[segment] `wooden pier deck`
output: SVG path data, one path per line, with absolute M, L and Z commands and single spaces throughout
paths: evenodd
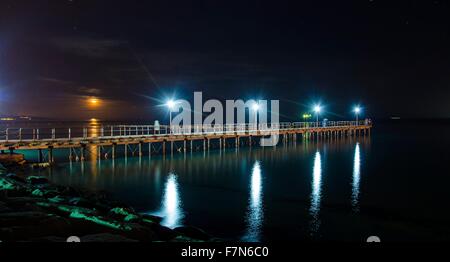
M 297 139 L 297 134 L 308 138 L 335 137 L 368 135 L 373 124 L 362 121 L 329 121 L 325 124 L 321 122 L 302 122 L 271 124 L 262 124 L 256 125 L 244 124 L 202 126 L 185 126 L 173 127 L 162 125 L 158 126 L 152 125 L 126 125 L 91 127 L 67 128 L 6 128 L 0 129 L 0 150 L 13 152 L 15 150 L 49 150 L 49 158 L 51 163 L 53 149 L 74 149 L 79 148 L 83 158 L 83 149 L 89 145 L 95 145 L 101 147 L 112 147 L 112 157 L 115 158 L 115 147 L 119 145 L 139 145 L 139 155 L 142 155 L 142 145 L 156 143 L 161 144 L 162 154 L 166 154 L 166 143 L 171 143 L 171 152 L 173 152 L 173 144 L 177 142 L 184 142 L 182 147 L 185 152 L 189 146 L 192 151 L 192 141 L 203 140 L 203 150 L 208 150 L 210 146 L 210 141 L 218 141 L 220 148 L 225 147 L 227 139 L 234 139 L 236 148 L 240 145 L 240 139 L 245 139 L 252 145 L 252 139 L 256 140 L 273 134 L 279 135 L 280 140 Z

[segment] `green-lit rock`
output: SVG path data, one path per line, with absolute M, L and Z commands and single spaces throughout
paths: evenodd
M 185 226 L 181 227 L 178 227 L 173 230 L 177 232 L 178 232 L 188 237 L 192 238 L 206 241 L 212 238 L 211 237 L 211 236 L 204 231 L 198 228 L 191 226 Z
M 2 177 L 0 177 L 0 190 L 13 190 L 17 189 L 17 186 L 12 182 L 6 178 Z
M 35 196 L 41 197 L 44 196 L 44 192 L 43 191 L 39 189 L 36 189 L 32 191 L 32 195 Z
M 49 182 L 47 178 L 42 176 L 28 176 L 26 179 L 28 183 L 33 184 L 31 185 L 47 184 Z

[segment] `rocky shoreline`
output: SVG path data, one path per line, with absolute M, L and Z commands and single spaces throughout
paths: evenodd
M 132 208 L 124 203 L 115 200 L 105 192 L 95 192 L 52 184 L 46 177 L 27 175 L 26 169 L 30 167 L 24 162 L 20 164 L 2 161 L 0 165 L 0 240 L 4 242 L 65 242 L 69 236 L 77 236 L 84 242 L 151 242 L 156 241 L 179 242 L 217 241 L 202 230 L 191 226 L 180 227 L 172 229 L 160 225 L 161 217 L 135 212 Z

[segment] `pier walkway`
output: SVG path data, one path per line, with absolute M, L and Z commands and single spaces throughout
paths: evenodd
M 330 121 L 326 122 L 302 122 L 270 124 L 241 124 L 205 126 L 199 125 L 190 126 L 144 125 L 122 125 L 68 128 L 0 128 L 0 150 L 12 152 L 16 150 L 40 150 L 48 150 L 49 160 L 53 159 L 52 149 L 71 149 L 80 149 L 82 159 L 84 149 L 89 145 L 95 145 L 99 147 L 112 147 L 112 158 L 116 157 L 116 146 L 125 144 L 125 149 L 130 145 L 138 145 L 139 155 L 143 153 L 142 146 L 148 143 L 151 152 L 151 143 L 160 143 L 162 154 L 166 154 L 166 143 L 170 143 L 171 148 L 170 152 L 173 152 L 173 143 L 183 142 L 182 149 L 185 153 L 188 148 L 193 149 L 193 141 L 203 141 L 203 150 L 209 150 L 211 141 L 218 141 L 220 148 L 225 148 L 227 140 L 233 139 L 236 147 L 241 145 L 240 140 L 245 138 L 245 143 L 251 145 L 258 139 L 272 135 L 279 135 L 281 142 L 289 139 L 296 140 L 298 135 L 309 139 L 314 138 L 319 139 L 323 137 L 340 138 L 338 137 L 369 135 L 372 124 L 365 121 Z

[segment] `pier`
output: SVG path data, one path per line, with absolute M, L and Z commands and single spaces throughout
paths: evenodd
M 69 149 L 69 159 L 74 160 L 76 154 L 76 160 L 85 160 L 86 148 L 90 146 L 96 146 L 99 158 L 116 158 L 119 146 L 124 148 L 123 152 L 125 157 L 132 151 L 133 156 L 136 151 L 140 157 L 146 152 L 150 155 L 155 152 L 165 155 L 168 152 L 173 154 L 175 149 L 179 152 L 198 150 L 209 151 L 213 142 L 218 149 L 230 148 L 230 143 L 234 147 L 257 145 L 261 138 L 273 135 L 278 135 L 280 144 L 301 139 L 337 139 L 349 136 L 363 136 L 370 135 L 372 124 L 366 121 L 329 121 L 325 122 L 301 122 L 269 124 L 244 124 L 175 126 L 161 125 L 121 125 L 69 128 L 6 128 L 0 129 L 0 151 L 12 154 L 16 150 L 37 150 L 40 163 L 43 158 L 43 150 L 47 151 L 48 162 L 53 162 L 53 149 Z M 104 148 L 108 148 L 107 153 L 103 153 Z M 143 149 L 148 146 L 148 150 Z

